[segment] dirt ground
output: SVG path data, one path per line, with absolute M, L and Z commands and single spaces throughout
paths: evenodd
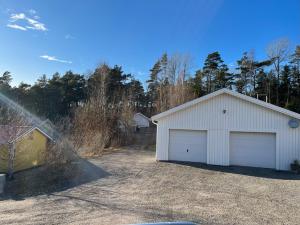
M 300 224 L 300 176 L 285 172 L 278 172 L 270 170 L 233 167 L 208 166 L 197 164 L 184 164 L 165 162 L 155 162 L 155 151 L 141 150 L 135 147 L 129 147 L 102 157 L 75 164 L 77 169 L 73 168 L 67 172 L 75 174 L 70 181 L 52 180 L 52 183 L 60 183 L 56 187 L 47 189 L 39 183 L 35 184 L 32 180 L 35 175 L 20 182 L 20 177 L 29 176 L 30 172 L 18 173 L 14 182 L 9 183 L 6 197 L 0 199 L 0 224 L 83 224 L 118 225 L 144 222 L 173 221 L 183 220 L 195 222 L 199 224 Z M 16 191 L 14 186 L 23 187 Z M 51 175 L 44 173 L 44 178 Z

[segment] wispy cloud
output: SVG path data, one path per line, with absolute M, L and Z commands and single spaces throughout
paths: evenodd
M 43 23 L 38 22 L 38 21 L 33 19 L 27 18 L 27 20 L 30 25 L 31 26 L 25 26 L 29 29 L 37 30 L 46 31 L 47 29 Z
M 70 64 L 73 62 L 71 61 L 59 59 L 54 56 L 45 55 L 41 55 L 40 58 L 47 59 L 45 60 L 58 62 Z
M 25 27 L 15 24 L 7 24 L 7 27 L 14 29 L 23 30 L 21 31 L 26 31 L 27 29 Z
M 65 39 L 75 39 L 75 37 L 70 34 L 66 34 L 65 37 Z
M 29 9 L 31 10 L 28 10 L 28 13 L 32 16 L 33 16 L 34 19 L 38 19 L 41 18 L 37 15 L 37 11 L 33 9 Z
M 32 15 L 36 14 L 37 13 L 36 10 L 32 9 L 28 10 L 28 12 Z
M 12 14 L 10 16 L 10 20 L 6 27 L 8 27 L 25 31 L 29 29 L 34 30 L 42 31 L 46 31 L 48 30 L 44 24 L 38 21 L 39 17 L 35 15 L 36 13 L 36 11 L 32 9 L 28 11 L 30 12 L 29 13 L 34 16 L 34 19 L 29 17 L 24 13 Z M 16 22 L 21 22 L 21 21 L 25 22 L 25 25 L 16 24 L 18 23 Z
M 14 21 L 21 20 L 26 18 L 26 15 L 24 13 L 20 13 L 18 14 L 11 14 L 10 18 L 12 22 L 13 21 L 14 23 Z

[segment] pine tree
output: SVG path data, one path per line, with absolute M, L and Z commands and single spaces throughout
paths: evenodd
M 224 65 L 220 55 L 219 52 L 214 52 L 210 54 L 209 54 L 206 59 L 204 64 L 203 71 L 203 77 L 206 83 L 206 92 L 209 93 L 210 93 L 216 90 L 216 83 L 215 83 L 218 73 L 220 73 L 221 69 L 223 66 Z
M 150 70 L 150 78 L 147 82 L 148 84 L 148 88 L 147 95 L 149 111 L 148 113 L 151 115 L 154 111 L 154 105 L 155 103 L 158 99 L 158 93 L 159 83 L 158 78 L 161 71 L 161 60 L 158 60 Z
M 191 88 L 196 97 L 200 97 L 206 94 L 205 90 L 206 91 L 204 86 L 203 83 L 203 72 L 201 70 L 197 70 L 194 77 L 189 80 L 189 85 Z
M 280 96 L 279 102 L 280 106 L 285 107 L 287 107 L 289 104 L 290 95 L 291 87 L 291 80 L 290 67 L 287 65 L 286 64 L 283 68 L 282 75 L 281 73 L 281 78 L 279 86 L 279 93 L 281 93 Z
M 251 61 L 247 52 L 244 52 L 242 58 L 236 62 L 238 66 L 237 69 L 239 72 L 235 74 L 235 76 L 237 91 L 245 94 L 250 93 L 251 89 L 251 76 L 250 71 L 251 73 L 250 65 L 251 67 Z
M 232 88 L 232 84 L 233 77 L 231 73 L 229 73 L 229 70 L 227 66 L 223 64 L 222 64 L 217 72 L 217 74 L 215 80 L 215 87 L 217 91 L 217 89 L 226 88 Z
M 0 75 L 0 91 L 1 93 L 6 95 L 10 95 L 11 89 L 10 82 L 11 84 L 12 78 L 11 73 L 9 71 L 5 71 L 1 77 Z
M 265 101 L 266 100 L 268 100 L 265 98 L 268 98 L 268 79 L 267 75 L 263 69 L 260 69 L 257 75 L 257 82 L 256 93 L 258 98 Z

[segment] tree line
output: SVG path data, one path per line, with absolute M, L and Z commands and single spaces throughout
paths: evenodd
M 50 119 L 54 121 L 63 117 L 76 118 L 75 112 L 91 106 L 100 105 L 107 109 L 125 111 L 120 105 L 128 105 L 133 112 L 141 112 L 149 116 L 169 109 L 185 102 L 223 88 L 233 89 L 239 92 L 300 113 L 300 45 L 290 51 L 288 41 L 282 38 L 270 44 L 267 49 L 266 59 L 260 61 L 256 59 L 253 52 L 245 52 L 236 62 L 237 68 L 231 69 L 225 64 L 219 52 L 211 52 L 204 61 L 203 67 L 198 69 L 195 73 L 191 73 L 191 59 L 189 55 L 181 54 L 169 55 L 165 53 L 156 61 L 150 70 L 147 82 L 147 90 L 143 89 L 143 84 L 132 75 L 124 72 L 121 66 L 116 65 L 112 67 L 106 64 L 101 64 L 89 75 L 78 74 L 68 70 L 65 74 L 54 73 L 49 79 L 44 74 L 32 85 L 22 82 L 16 87 L 11 87 L 12 74 L 6 70 L 0 78 L 0 92 L 12 99 L 33 113 L 41 117 Z
M 247 95 L 294 111 L 300 113 L 300 71 L 299 67 L 300 63 L 300 46 L 296 46 L 295 50 L 290 53 L 289 46 L 287 39 L 280 39 L 270 44 L 267 48 L 267 55 L 266 59 L 260 61 L 255 59 L 255 55 L 252 51 L 243 53 L 240 59 L 236 61 L 237 66 L 232 72 L 224 62 L 219 52 L 210 53 L 205 60 L 202 68 L 196 71 L 194 75 L 190 76 L 188 72 L 189 64 L 188 57 L 175 55 L 170 58 L 165 54 L 156 62 L 150 71 L 151 73 L 148 83 L 148 95 L 150 100 L 155 106 L 154 112 L 161 112 L 194 98 L 200 97 L 222 88 L 232 89 Z
M 121 91 L 128 94 L 131 93 L 130 96 L 132 102 L 144 102 L 144 90 L 142 84 L 130 74 L 125 74 L 120 66 L 115 66 L 111 68 L 108 65 L 104 64 L 96 68 L 94 72 L 87 76 L 69 71 L 62 75 L 55 73 L 49 80 L 44 74 L 32 85 L 22 82 L 16 87 L 11 87 L 12 76 L 10 72 L 6 71 L 0 78 L 0 92 L 24 107 L 31 112 L 43 118 L 47 118 L 54 120 L 67 116 L 72 116 L 75 108 L 83 106 L 94 93 L 96 89 L 104 88 L 102 80 L 105 79 L 105 93 L 108 99 L 105 101 L 112 103 L 122 100 L 118 93 Z

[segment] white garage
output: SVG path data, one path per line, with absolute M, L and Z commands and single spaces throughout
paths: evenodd
M 222 89 L 218 91 L 186 103 L 154 116 L 151 119 L 157 126 L 156 159 L 163 161 L 185 161 L 207 163 L 207 164 L 229 166 L 247 166 L 254 167 L 271 168 L 279 170 L 289 170 L 291 163 L 296 159 L 300 160 L 300 130 L 299 126 L 300 114 L 273 105 L 239 93 L 226 89 Z
M 169 137 L 170 142 L 169 147 L 169 160 L 174 161 L 180 161 L 199 162 L 206 163 L 207 151 L 207 138 L 206 131 L 184 130 L 170 130 Z

